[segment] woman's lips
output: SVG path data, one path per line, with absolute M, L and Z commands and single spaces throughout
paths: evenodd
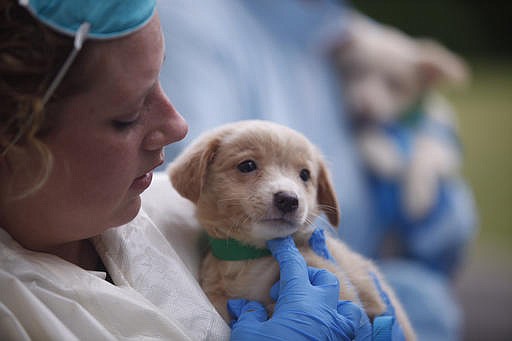
M 149 187 L 151 183 L 153 175 L 153 170 L 163 164 L 163 155 L 162 155 L 158 163 L 144 174 L 136 178 L 135 179 L 132 184 L 130 188 L 136 191 L 141 193 Z
M 133 182 L 131 186 L 131 189 L 141 193 L 145 190 L 150 186 L 152 180 L 153 172 L 151 171 L 141 176 L 136 178 Z

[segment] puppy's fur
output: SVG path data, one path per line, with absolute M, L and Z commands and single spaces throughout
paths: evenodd
M 262 248 L 269 239 L 293 235 L 297 245 L 309 265 L 330 270 L 340 279 L 340 298 L 362 303 L 371 319 L 384 311 L 385 307 L 370 274 L 374 273 L 380 280 L 395 307 L 397 316 L 408 338 L 414 339 L 412 329 L 404 312 L 392 291 L 372 263 L 352 251 L 344 244 L 334 238 L 327 238 L 327 246 L 337 262 L 337 266 L 317 255 L 309 248 L 308 241 L 313 229 L 311 225 L 322 210 L 333 227 L 339 224 L 339 211 L 329 172 L 319 151 L 302 135 L 286 127 L 266 121 L 242 121 L 220 127 L 201 136 L 170 165 L 169 172 L 172 183 L 179 193 L 196 204 L 196 214 L 200 223 L 211 237 L 222 239 L 232 238 L 249 245 Z M 263 302 L 271 311 L 273 306 L 269 294 L 271 286 L 279 279 L 278 263 L 270 256 L 252 260 L 228 261 L 216 259 L 210 252 L 204 258 L 200 273 L 201 285 L 221 315 L 229 322 L 226 305 L 228 298 L 244 298 Z
M 441 83 L 456 85 L 464 85 L 469 77 L 468 70 L 463 60 L 433 40 L 423 39 L 413 39 L 397 29 L 377 23 L 354 11 L 347 16 L 347 32 L 344 39 L 338 45 L 336 59 L 341 71 L 344 100 L 358 128 L 358 139 L 363 157 L 372 172 L 379 177 L 403 182 L 403 204 L 408 215 L 415 220 L 424 217 L 432 207 L 438 191 L 438 184 L 441 179 L 458 173 L 460 158 L 459 145 L 446 135 L 456 136 L 456 122 L 454 113 L 447 101 L 434 91 Z M 405 156 L 400 143 L 386 131 L 386 127 L 401 130 L 403 135 L 410 136 L 408 142 L 412 147 L 409 155 Z M 421 112 L 422 117 L 415 117 L 417 123 L 406 122 L 405 114 L 413 109 Z M 438 131 L 432 134 L 432 127 Z

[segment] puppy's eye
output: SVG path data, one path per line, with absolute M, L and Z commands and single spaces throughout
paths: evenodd
M 307 169 L 302 169 L 299 174 L 301 179 L 305 182 L 309 180 L 310 178 L 310 171 Z
M 242 173 L 246 173 L 251 172 L 257 169 L 257 167 L 256 163 L 252 160 L 246 160 L 242 162 L 237 166 L 238 170 L 242 172 Z

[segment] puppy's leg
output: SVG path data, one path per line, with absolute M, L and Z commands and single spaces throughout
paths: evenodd
M 333 238 L 327 238 L 326 241 L 328 248 L 336 262 L 342 269 L 353 287 L 355 287 L 362 304 L 367 314 L 372 318 L 384 312 L 386 308 L 384 303 L 375 287 L 371 273 L 376 271 L 374 265 L 369 261 L 351 250 L 343 243 Z
M 326 242 L 329 250 L 336 261 L 342 267 L 352 283 L 357 289 L 364 308 L 369 317 L 372 319 L 381 314 L 386 310 L 386 306 L 375 284 L 372 274 L 377 277 L 382 289 L 386 294 L 395 310 L 395 314 L 404 332 L 405 340 L 415 340 L 416 338 L 409 320 L 403 308 L 392 289 L 386 282 L 375 265 L 370 261 L 353 251 L 340 241 L 333 238 L 327 238 Z
M 414 146 L 414 150 L 413 157 L 405 175 L 404 194 L 404 204 L 409 217 L 416 219 L 421 218 L 428 214 L 434 205 L 439 189 L 439 183 L 440 179 L 447 178 L 457 173 L 460 165 L 460 158 L 457 151 L 445 141 L 426 135 L 417 137 Z
M 409 320 L 405 311 L 400 302 L 397 298 L 393 290 L 384 279 L 382 275 L 381 275 L 376 268 L 374 273 L 377 277 L 380 283 L 382 289 L 388 297 L 394 309 L 396 317 L 404 333 L 405 339 L 408 341 L 412 341 L 416 340 L 416 336 L 414 332 L 411 324 Z
M 384 178 L 394 178 L 400 176 L 405 166 L 405 161 L 403 157 L 392 140 L 377 129 L 369 128 L 362 131 L 357 138 L 357 142 L 359 146 L 365 162 L 366 162 L 371 170 L 378 175 Z
M 272 285 L 279 279 L 279 270 L 277 262 L 271 257 L 266 257 L 254 260 L 240 261 L 221 261 L 209 253 L 203 260 L 200 276 L 200 280 L 201 286 L 217 310 L 229 324 L 230 318 L 226 305 L 229 298 L 243 298 L 248 300 L 261 302 L 267 309 L 270 315 L 273 311 L 274 306 L 269 293 Z
M 206 292 L 207 295 L 209 299 L 217 311 L 228 324 L 231 322 L 231 316 L 228 311 L 227 306 L 228 297 L 224 295 L 214 294 L 216 293 L 210 293 Z

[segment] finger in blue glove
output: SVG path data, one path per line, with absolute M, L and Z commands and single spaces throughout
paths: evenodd
M 365 341 L 372 340 L 372 335 L 373 333 L 372 326 L 367 315 L 364 311 L 361 306 L 357 305 L 350 301 L 339 301 L 338 306 L 338 312 L 342 315 L 346 317 L 353 323 L 355 331 L 355 341 Z
M 334 263 L 336 263 L 336 262 L 329 251 L 326 245 L 326 240 L 324 232 L 325 231 L 319 228 L 318 228 L 313 231 L 313 232 L 309 240 L 309 245 L 314 252 L 318 255 Z
M 310 282 L 313 286 L 322 287 L 330 287 L 328 291 L 337 292 L 339 295 L 339 282 L 337 278 L 328 271 L 324 269 L 319 269 L 312 267 L 308 267 L 308 274 Z M 273 301 L 278 301 L 281 286 L 281 282 L 279 279 L 271 288 L 270 295 Z
M 262 304 L 258 302 L 254 301 L 250 301 L 243 299 L 230 299 L 227 304 L 228 310 L 233 319 L 231 326 L 232 328 L 235 323 L 252 322 L 250 321 L 258 322 L 262 322 L 268 320 L 268 316 L 267 312 Z

